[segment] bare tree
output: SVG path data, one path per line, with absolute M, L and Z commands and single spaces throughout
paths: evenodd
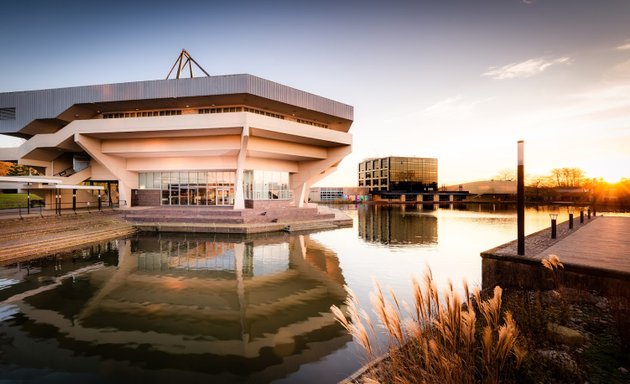
M 512 168 L 506 168 L 502 169 L 496 174 L 494 178 L 495 180 L 506 181 L 514 181 L 517 179 L 515 170 Z
M 585 175 L 584 171 L 579 168 L 571 168 L 566 167 L 562 168 L 558 168 L 552 169 L 551 174 L 551 178 L 554 180 L 557 187 L 578 187 L 584 184 L 585 179 Z

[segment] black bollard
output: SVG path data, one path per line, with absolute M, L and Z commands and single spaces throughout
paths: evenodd
M 581 224 L 584 223 L 584 212 L 582 208 L 580 211 L 580 222 Z
M 569 229 L 573 229 L 573 213 L 569 213 Z
M 590 221 L 591 217 L 591 211 L 590 206 L 587 211 L 587 217 Z
M 557 234 L 556 219 L 552 219 L 551 222 L 551 239 L 556 239 Z

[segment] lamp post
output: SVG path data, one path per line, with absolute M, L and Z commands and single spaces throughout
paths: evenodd
M 556 226 L 558 214 L 556 213 L 550 213 L 549 215 L 551 219 L 551 239 L 556 239 L 557 232 L 557 228 Z
M 569 229 L 573 229 L 573 218 L 574 208 L 572 207 L 568 207 L 569 219 Z
M 524 185 L 524 140 L 517 141 L 517 255 L 525 255 L 525 208 Z

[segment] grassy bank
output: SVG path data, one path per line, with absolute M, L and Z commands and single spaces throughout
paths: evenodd
M 21 193 L 12 194 L 6 193 L 0 193 L 0 209 L 6 209 L 22 207 L 22 208 L 26 208 L 28 203 L 28 195 Z M 39 203 L 43 202 L 43 198 L 35 194 L 31 194 L 30 198 L 32 206 Z

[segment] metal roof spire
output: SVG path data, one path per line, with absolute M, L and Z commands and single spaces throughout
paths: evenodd
M 166 79 L 168 79 L 176 66 L 178 67 L 175 79 L 180 79 L 182 72 L 186 68 L 187 64 L 189 69 L 190 74 L 190 78 L 193 78 L 193 70 L 192 63 L 194 63 L 207 77 L 211 77 L 192 57 L 184 48 L 182 50 L 169 72 Z

